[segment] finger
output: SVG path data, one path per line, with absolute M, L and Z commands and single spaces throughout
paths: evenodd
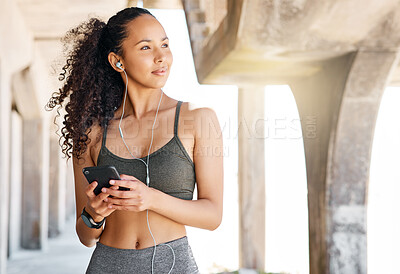
M 106 193 L 117 198 L 121 198 L 125 199 L 130 198 L 141 198 L 143 194 L 143 191 L 139 190 L 132 189 L 128 190 L 124 190 L 108 189 L 103 189 L 104 193 Z
M 96 196 L 104 198 L 108 196 L 109 195 L 111 194 L 107 193 L 107 189 L 119 190 L 118 189 L 120 188 L 117 186 L 112 186 L 108 188 L 107 187 L 103 187 L 100 191 L 102 191 Z
M 130 175 L 125 174 L 121 174 L 120 176 L 121 180 L 139 180 L 135 177 Z
M 114 189 L 109 189 L 111 188 L 105 189 L 103 187 L 102 192 L 108 194 L 109 196 L 113 196 L 119 198 L 135 198 L 134 193 L 135 192 L 129 191 L 120 190 Z
M 104 199 L 106 199 L 110 194 L 103 192 L 101 192 L 96 196 L 95 201 L 100 202 L 100 201 L 104 201 Z
M 141 181 L 140 181 L 136 179 L 132 180 L 131 179 L 129 180 L 110 180 L 109 183 L 114 186 L 124 187 L 130 189 L 135 190 L 138 185 Z
M 144 202 L 143 199 L 139 198 L 130 198 L 126 199 L 112 198 L 108 198 L 110 197 L 106 198 L 106 202 L 109 204 L 116 205 L 136 205 L 138 206 L 143 205 Z
M 96 208 L 100 210 L 100 208 L 105 208 L 108 206 L 105 203 L 105 199 L 111 194 L 102 191 L 96 196 L 90 198 L 90 205 L 94 208 Z M 107 188 L 102 188 L 105 189 Z
M 92 206 L 98 208 L 96 207 L 101 207 L 102 205 L 105 201 L 106 198 L 110 196 L 110 194 L 106 192 L 102 191 L 96 196 L 91 198 L 91 204 Z M 111 188 L 115 190 L 118 189 L 118 186 L 112 186 Z M 108 188 L 102 188 L 105 190 Z M 104 206 L 107 207 L 107 205 Z
M 88 185 L 85 190 L 86 195 L 90 198 L 94 198 L 96 196 L 94 192 L 94 190 L 97 186 L 99 184 L 95 181 L 94 181 Z

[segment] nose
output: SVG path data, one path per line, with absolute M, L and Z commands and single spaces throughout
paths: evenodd
M 154 58 L 155 63 L 163 63 L 165 61 L 166 57 L 166 53 L 164 52 L 162 51 L 164 50 L 158 50 Z

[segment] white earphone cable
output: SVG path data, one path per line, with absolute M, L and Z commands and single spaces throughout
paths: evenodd
M 128 87 L 128 79 L 127 74 L 123 68 L 124 75 L 125 73 L 126 83 L 125 92 L 123 104 L 122 114 L 119 123 L 119 132 L 125 146 L 132 157 L 141 161 L 145 164 L 146 168 L 146 184 L 149 188 L 150 181 L 149 174 L 149 160 L 150 152 L 153 141 L 153 132 L 157 117 L 159 109 L 163 95 L 163 91 L 161 89 L 161 94 L 156 113 L 152 128 L 151 134 L 151 140 L 147 155 L 147 163 L 141 159 L 134 156 L 131 152 L 124 139 L 122 131 L 121 124 L 123 117 L 125 108 L 125 104 L 127 95 Z M 151 273 L 153 274 L 154 272 L 154 260 L 157 246 L 155 238 L 151 230 L 149 220 L 149 212 L 147 208 L 146 212 L 147 226 L 154 243 L 154 249 L 152 258 L 151 269 Z M 173 248 L 168 244 L 162 244 L 160 245 L 165 245 L 169 247 L 171 249 L 173 256 L 173 263 L 171 268 L 168 274 L 170 274 L 175 264 L 175 254 Z

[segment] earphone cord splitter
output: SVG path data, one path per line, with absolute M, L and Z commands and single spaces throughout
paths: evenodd
M 125 73 L 126 83 L 125 92 L 123 105 L 122 114 L 119 123 L 119 131 L 123 142 L 131 156 L 135 159 L 139 160 L 145 164 L 146 168 L 146 184 L 149 188 L 150 181 L 149 174 L 149 157 L 152 144 L 153 140 L 153 132 L 157 117 L 157 116 L 163 95 L 163 91 L 161 89 L 161 94 L 156 113 L 152 128 L 151 135 L 151 140 L 147 155 L 147 163 L 143 160 L 134 156 L 131 152 L 124 139 L 122 131 L 121 124 L 123 117 L 125 108 L 125 104 L 127 95 L 128 87 L 128 79 L 127 74 L 123 68 L 124 75 Z M 149 211 L 147 208 L 146 212 L 147 226 L 154 243 L 154 250 L 152 258 L 151 269 L 151 273 L 153 274 L 154 272 L 154 260 L 156 252 L 156 241 L 151 230 L 149 220 Z M 175 254 L 173 248 L 168 244 L 159 244 L 168 246 L 171 250 L 173 255 L 173 263 L 169 272 L 167 273 L 169 274 L 171 273 L 175 263 Z

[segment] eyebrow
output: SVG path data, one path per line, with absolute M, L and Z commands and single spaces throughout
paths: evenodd
M 146 42 L 150 42 L 153 40 L 149 39 L 145 39 L 141 40 L 134 45 L 138 45 L 139 43 Z M 160 40 L 163 41 L 169 39 L 167 36 L 163 38 Z

